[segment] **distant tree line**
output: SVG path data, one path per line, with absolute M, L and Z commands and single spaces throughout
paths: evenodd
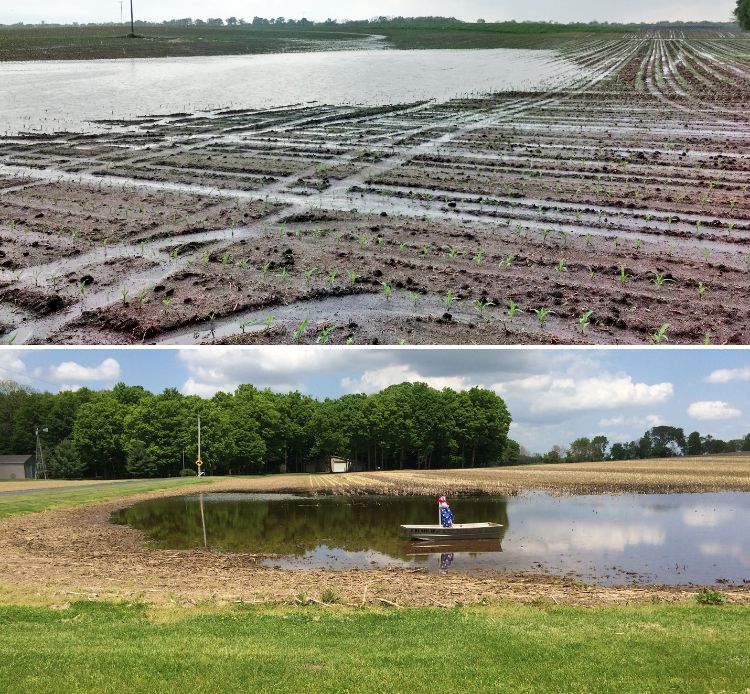
M 447 388 L 439 391 L 421 383 L 402 383 L 372 395 L 355 394 L 320 401 L 296 392 L 282 394 L 242 384 L 234 393 L 218 393 L 210 399 L 184 395 L 172 388 L 155 395 L 141 387 L 118 384 L 110 390 L 94 391 L 84 388 L 74 392 L 37 392 L 10 382 L 0 383 L 0 454 L 31 454 L 35 450 L 34 427 L 47 428 L 42 438 L 51 475 L 69 478 L 92 477 L 102 478 L 168 476 L 181 474 L 184 456 L 187 471 L 194 471 L 197 451 L 197 417 L 202 417 L 202 457 L 210 474 L 304 471 L 307 465 L 333 455 L 351 459 L 357 470 L 494 466 L 519 463 L 520 445 L 507 438 L 511 417 L 502 399 L 491 391 L 479 388 L 458 392 Z
M 695 431 L 686 436 L 683 429 L 670 426 L 657 426 L 648 430 L 639 439 L 625 443 L 616 442 L 610 446 L 607 437 L 600 435 L 592 438 L 582 437 L 573 441 L 567 449 L 555 445 L 548 453 L 532 455 L 522 449 L 518 462 L 525 463 L 593 462 L 608 460 L 623 460 L 661 458 L 743 452 L 750 452 L 750 434 L 742 438 L 725 441 Z

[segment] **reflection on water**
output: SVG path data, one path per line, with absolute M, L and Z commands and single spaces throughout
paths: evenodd
M 495 49 L 491 50 L 440 50 L 406 51 L 382 50 L 272 54 L 266 55 L 74 61 L 40 61 L 0 63 L 0 79 L 5 97 L 0 101 L 0 119 L 10 133 L 22 129 L 80 129 L 85 120 L 109 118 L 123 119 L 146 115 L 226 108 L 267 108 L 315 101 L 332 105 L 355 104 L 395 104 L 427 99 L 445 100 L 480 92 L 516 90 L 539 90 L 578 78 L 585 73 L 550 50 Z
M 292 569 L 327 568 L 422 567 L 432 571 L 466 571 L 470 572 L 543 570 L 607 585 L 644 581 L 668 584 L 750 583 L 750 494 L 739 493 L 554 497 L 541 493 L 509 498 L 458 498 L 451 501 L 458 522 L 496 521 L 504 526 L 500 541 L 436 542 L 431 543 L 407 542 L 401 535 L 399 525 L 436 523 L 435 499 L 422 497 L 300 497 L 288 495 L 214 494 L 152 500 L 117 513 L 112 519 L 144 530 L 155 546 L 184 549 L 207 546 L 215 550 L 280 555 L 265 563 Z

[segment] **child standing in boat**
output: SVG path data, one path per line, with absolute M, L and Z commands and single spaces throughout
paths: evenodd
M 438 500 L 441 527 L 449 528 L 453 526 L 454 519 L 453 514 L 448 504 L 445 496 L 441 496 Z

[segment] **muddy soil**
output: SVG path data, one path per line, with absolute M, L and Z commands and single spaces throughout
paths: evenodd
M 625 344 L 750 344 L 750 113 L 750 64 L 746 39 L 694 34 L 689 38 L 652 33 L 565 44 L 560 55 L 587 69 L 587 76 L 540 93 L 511 92 L 439 103 L 417 103 L 374 108 L 313 105 L 163 116 L 108 123 L 105 133 L 7 136 L 0 141 L 0 317 L 14 343 L 194 343 Z M 80 276 L 105 258 L 109 259 L 141 256 L 148 263 L 119 267 L 119 288 L 102 285 L 75 298 L 58 276 Z

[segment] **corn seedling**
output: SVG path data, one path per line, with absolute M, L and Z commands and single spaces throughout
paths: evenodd
M 511 298 L 508 303 L 508 307 L 507 311 L 508 315 L 511 319 L 515 317 L 518 313 L 519 314 L 524 312 L 519 307 Z
M 539 322 L 541 328 L 543 328 L 546 321 L 550 315 L 555 315 L 553 311 L 550 309 L 542 307 L 538 309 L 532 309 L 536 315 Z
M 353 286 L 354 285 L 356 284 L 359 278 L 359 275 L 355 272 L 349 272 L 349 276 L 350 282 Z
M 323 329 L 321 333 L 318 337 L 316 341 L 319 344 L 328 344 L 332 332 L 339 326 L 333 325 L 327 327 Z
M 448 256 L 454 259 L 460 255 L 460 253 L 456 248 L 452 246 L 448 246 Z
M 564 259 L 561 259 L 558 263 L 556 267 L 557 272 L 561 273 L 568 272 L 568 267 L 567 269 L 566 263 Z
M 485 253 L 481 250 L 479 250 L 473 257 L 473 261 L 478 264 L 480 264 L 484 261 Z
M 663 324 L 663 325 L 655 329 L 651 336 L 652 340 L 655 344 L 660 344 L 668 342 L 667 332 L 669 328 L 669 324 Z
M 309 268 L 304 271 L 305 279 L 310 280 L 315 272 L 315 268 Z
M 625 285 L 632 277 L 627 273 L 625 266 L 621 266 L 619 272 L 618 279 L 621 285 Z
M 479 315 L 482 319 L 487 319 L 487 310 L 496 304 L 486 299 L 482 298 L 483 299 L 477 299 L 472 302 L 473 306 Z
M 383 283 L 383 293 L 386 299 L 386 300 L 390 300 L 391 295 L 393 290 L 391 285 L 388 283 Z
M 698 291 L 699 299 L 702 299 L 704 296 L 707 288 L 705 284 L 701 281 L 698 285 Z
M 120 294 L 122 299 L 122 303 L 125 305 L 127 302 L 127 298 L 129 294 L 129 290 L 125 287 L 120 288 Z
M 454 303 L 459 302 L 460 298 L 453 294 L 452 290 L 450 288 L 446 295 L 443 299 L 443 302 L 448 309 L 450 309 Z
M 305 318 L 298 326 L 294 332 L 293 337 L 295 341 L 299 341 L 303 337 L 306 330 L 310 322 L 310 318 Z
M 226 251 L 223 255 L 221 261 L 222 265 L 227 265 L 231 256 L 230 255 L 229 251 Z
M 327 282 L 332 286 L 334 286 L 336 279 L 337 275 L 337 271 L 334 269 L 329 272 L 326 278 Z
M 586 328 L 590 323 L 590 319 L 593 313 L 591 310 L 590 310 L 583 313 L 579 319 L 579 324 L 581 327 L 582 334 L 585 333 Z
M 595 272 L 591 266 L 588 266 L 587 270 L 589 278 L 592 279 L 594 278 L 595 274 Z

